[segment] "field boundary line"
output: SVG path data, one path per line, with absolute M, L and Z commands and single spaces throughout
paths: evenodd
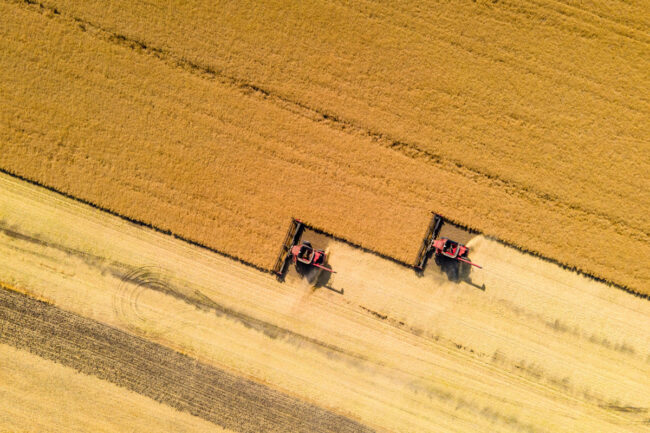
M 379 146 L 390 149 L 414 160 L 419 160 L 448 172 L 457 174 L 476 183 L 489 184 L 489 188 L 498 189 L 532 203 L 539 201 L 553 204 L 562 209 L 568 209 L 589 216 L 593 216 L 606 220 L 616 233 L 626 236 L 630 235 L 643 241 L 650 236 L 650 230 L 630 223 L 602 212 L 587 208 L 581 205 L 565 201 L 554 194 L 541 191 L 519 183 L 485 171 L 467 166 L 459 161 L 445 157 L 433 151 L 424 149 L 415 143 L 410 143 L 394 138 L 387 134 L 364 127 L 321 109 L 317 109 L 303 103 L 284 96 L 242 79 L 230 75 L 209 65 L 204 65 L 130 37 L 115 32 L 83 19 L 63 13 L 56 7 L 47 5 L 36 0 L 14 0 L 15 3 L 25 4 L 31 9 L 40 8 L 35 11 L 51 18 L 67 19 L 83 31 L 93 33 L 108 42 L 128 48 L 136 52 L 155 57 L 171 66 L 210 80 L 215 80 L 239 90 L 248 95 L 254 95 L 292 113 L 349 134 L 354 133 L 368 137 Z M 633 233 L 621 232 L 621 226 Z
M 237 256 L 218 250 L 200 242 L 175 233 L 170 230 L 159 227 L 150 223 L 127 216 L 88 200 L 76 196 L 34 180 L 13 172 L 0 166 L 0 172 L 11 177 L 48 190 L 66 198 L 119 218 L 137 226 L 149 228 L 159 233 L 167 235 L 180 240 L 194 246 L 196 246 L 217 254 L 262 272 L 269 273 L 269 270 Z
M 569 265 L 547 256 L 501 239 L 485 234 L 480 231 L 451 219 L 444 217 L 448 222 L 456 226 L 473 234 L 484 236 L 489 239 L 507 247 L 514 249 L 524 254 L 529 255 L 542 260 L 546 262 L 560 267 L 565 270 L 573 272 L 597 282 L 626 292 L 642 299 L 650 300 L 650 295 L 638 292 L 632 288 L 624 285 L 619 284 L 583 270 L 577 267 Z M 355 248 L 374 255 L 402 266 L 416 270 L 413 263 L 408 263 L 377 251 L 368 248 L 342 237 L 322 229 L 303 222 L 307 228 L 315 232 L 329 237 L 336 241 L 343 243 Z
M 161 228 L 151 223 L 145 222 L 119 213 L 88 200 L 81 198 L 10 171 L 0 167 L 0 173 L 30 184 L 40 187 L 81 204 L 89 206 L 97 210 L 119 218 L 134 225 L 147 228 L 219 255 L 261 272 L 275 275 L 272 269 L 262 267 L 242 258 L 228 253 L 200 242 L 175 233 L 170 230 Z M 583 270 L 577 267 L 568 265 L 552 258 L 492 236 L 486 235 L 480 231 L 457 222 L 452 219 L 446 218 L 451 224 L 475 234 L 483 235 L 492 240 L 523 253 L 533 256 L 593 280 L 624 291 L 642 299 L 650 300 L 650 295 L 639 292 L 630 287 L 619 284 Z M 365 247 L 350 240 L 318 227 L 305 223 L 305 227 L 334 240 L 408 268 L 415 269 L 413 263 L 408 263 L 386 254 Z M 17 288 L 17 292 L 22 293 Z

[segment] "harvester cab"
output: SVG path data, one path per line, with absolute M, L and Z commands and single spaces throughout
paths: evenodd
M 320 250 L 315 250 L 309 241 L 305 241 L 300 245 L 296 245 L 292 247 L 290 253 L 293 258 L 294 264 L 296 261 L 298 262 L 310 265 L 321 264 L 324 258 L 324 251 Z
M 442 254 L 446 257 L 454 259 L 459 258 L 466 258 L 469 248 L 465 246 L 447 238 L 442 238 L 434 241 L 433 242 L 432 248 L 435 249 L 438 254 Z
M 306 264 L 310 264 L 312 260 L 314 255 L 314 251 L 312 247 L 310 242 L 306 241 L 301 245 L 297 245 L 293 247 L 291 253 L 295 260 L 299 261 Z
M 415 265 L 417 272 L 423 272 L 429 258 L 433 257 L 436 263 L 442 271 L 446 273 L 449 279 L 453 281 L 467 280 L 472 266 L 479 268 L 483 268 L 468 259 L 469 247 L 445 237 L 438 238 L 445 222 L 443 217 L 434 213 L 431 221 L 419 250 Z
M 296 270 L 303 275 L 308 274 L 313 274 L 314 268 L 332 273 L 335 271 L 325 265 L 326 259 L 326 255 L 325 250 L 315 249 L 309 241 L 304 241 L 300 243 L 301 238 L 305 228 L 305 224 L 301 221 L 293 218 L 290 227 L 286 235 L 277 260 L 274 266 L 273 271 L 278 279 L 282 282 L 286 273 L 289 262 L 292 262 L 296 266 Z

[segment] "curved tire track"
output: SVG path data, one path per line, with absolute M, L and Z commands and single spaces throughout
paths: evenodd
M 0 342 L 16 347 L 73 368 L 85 374 L 93 375 L 226 428 L 240 432 L 369 432 L 373 430 L 350 419 L 333 413 L 257 383 L 207 365 L 165 347 L 131 335 L 95 321 L 63 310 L 21 294 L 0 289 Z

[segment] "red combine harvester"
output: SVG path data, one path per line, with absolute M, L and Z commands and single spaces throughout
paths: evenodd
M 334 271 L 325 265 L 327 257 L 325 251 L 313 248 L 309 241 L 304 241 L 299 243 L 305 227 L 304 223 L 296 219 L 292 219 L 290 227 L 286 235 L 278 258 L 274 266 L 273 271 L 281 282 L 284 278 L 288 265 L 290 261 L 294 264 L 298 273 L 306 277 L 310 280 L 315 280 L 321 270 L 333 273 Z
M 472 266 L 482 269 L 482 267 L 470 261 L 468 257 L 469 247 L 468 247 L 445 237 L 437 239 L 445 222 L 442 216 L 434 213 L 432 221 L 426 233 L 419 251 L 415 266 L 418 271 L 423 271 L 429 258 L 433 256 L 437 265 L 445 272 L 451 281 L 467 280 Z

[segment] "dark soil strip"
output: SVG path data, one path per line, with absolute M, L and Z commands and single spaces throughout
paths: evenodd
M 356 422 L 246 379 L 201 363 L 196 360 L 167 348 L 75 314 L 61 310 L 51 305 L 11 291 L 0 290 L 0 343 L 4 343 L 73 368 L 85 374 L 93 375 L 229 429 L 244 433 L 253 432 L 368 432 L 372 430 Z

